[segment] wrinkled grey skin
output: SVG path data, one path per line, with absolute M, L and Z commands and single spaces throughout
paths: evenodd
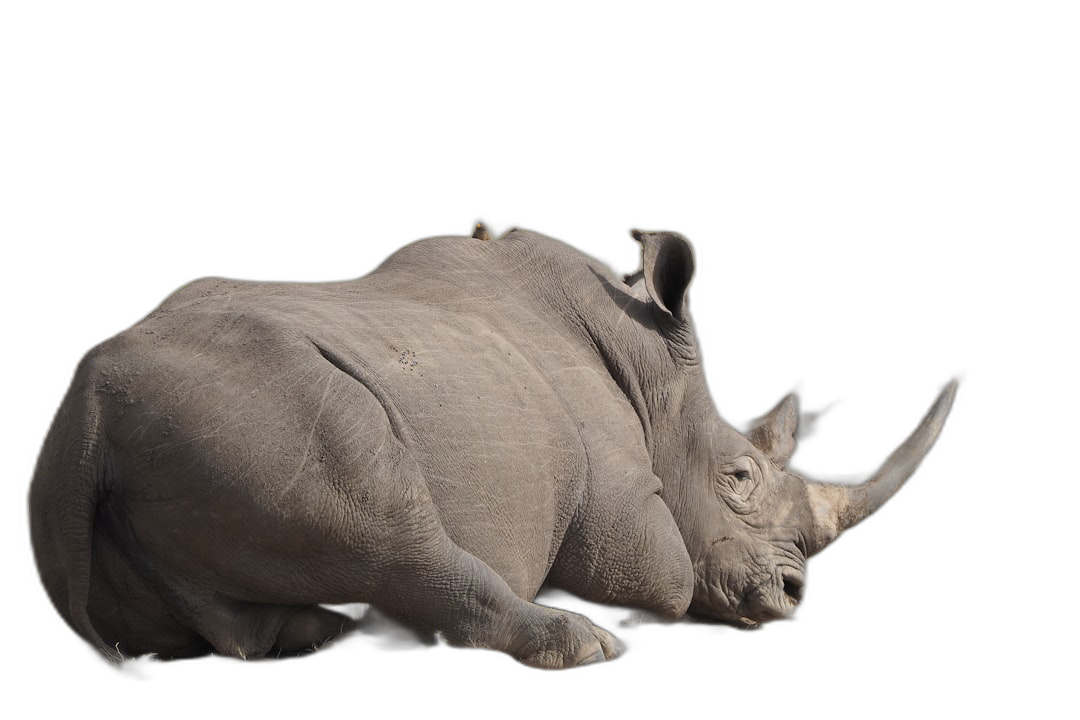
M 634 233 L 643 250 L 643 271 L 623 280 L 590 258 L 552 239 L 516 229 L 496 240 L 480 230 L 472 237 L 439 237 L 405 246 L 364 279 L 330 284 L 255 283 L 206 278 L 180 289 L 142 322 L 92 350 L 81 363 L 42 449 L 30 492 L 31 535 L 43 584 L 64 619 L 111 660 L 147 653 L 179 658 L 213 652 L 245 658 L 302 653 L 349 628 L 347 619 L 318 605 L 365 601 L 424 632 L 439 632 L 449 643 L 498 649 L 534 667 L 568 667 L 618 655 L 620 643 L 584 617 L 531 603 L 545 581 L 594 601 L 639 607 L 670 619 L 689 613 L 747 627 L 790 614 L 801 598 L 805 560 L 883 503 L 914 470 L 944 423 L 956 386 L 950 383 L 922 424 L 870 481 L 854 488 L 809 482 L 786 471 L 797 420 L 795 398 L 786 398 L 746 436 L 721 421 L 707 393 L 685 295 L 694 269 L 690 245 L 676 233 Z

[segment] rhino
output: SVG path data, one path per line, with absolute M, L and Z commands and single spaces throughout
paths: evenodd
M 720 419 L 706 386 L 686 295 L 695 269 L 692 245 L 677 232 L 632 232 L 642 251 L 642 270 L 624 278 L 565 243 L 518 228 L 495 239 L 480 225 L 472 236 L 437 237 L 408 244 L 360 280 L 316 284 L 200 279 L 178 290 L 142 321 L 91 350 L 81 362 L 44 442 L 29 492 L 32 543 L 41 580 L 58 612 L 77 633 L 113 662 L 144 654 L 176 659 L 214 653 L 241 658 L 303 654 L 350 629 L 352 620 L 326 605 L 362 602 L 448 644 L 500 650 L 528 666 L 564 668 L 617 657 L 622 643 L 583 616 L 532 602 L 545 583 L 594 602 L 634 607 L 668 620 L 690 615 L 746 628 L 791 615 L 802 599 L 806 560 L 881 506 L 908 478 L 937 439 L 958 387 L 950 381 L 912 435 L 861 485 L 826 484 L 801 477 L 788 468 L 799 418 L 796 396 L 787 396 L 745 434 Z

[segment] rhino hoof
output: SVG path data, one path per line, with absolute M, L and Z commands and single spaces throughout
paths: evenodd
M 594 625 L 584 616 L 553 610 L 553 615 L 543 624 L 539 632 L 527 643 L 526 651 L 516 656 L 523 663 L 537 668 L 558 669 L 580 666 L 613 659 L 619 656 L 625 648 L 622 642 L 606 631 Z

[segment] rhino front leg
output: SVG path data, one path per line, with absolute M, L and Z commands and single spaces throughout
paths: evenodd
M 693 572 L 691 562 L 680 532 L 663 500 L 655 491 L 660 483 L 650 475 L 637 483 L 595 484 L 595 489 L 587 504 L 579 510 L 578 516 L 565 539 L 549 575 L 549 582 L 590 601 L 642 608 L 669 619 L 676 619 L 685 614 L 693 594 Z
M 548 669 L 558 669 L 578 666 L 615 658 L 623 651 L 623 644 L 608 632 L 594 625 L 584 616 L 560 610 L 532 605 L 542 612 L 527 631 L 520 634 L 513 653 L 518 660 L 530 666 Z
M 506 652 L 524 664 L 542 668 L 566 668 L 614 658 L 622 651 L 621 643 L 606 631 L 594 625 L 584 616 L 535 604 L 518 597 L 504 580 L 480 559 L 463 550 L 441 532 L 438 547 L 416 556 L 388 586 L 393 592 L 372 602 L 381 609 L 405 623 L 426 632 L 438 632 L 451 645 L 487 648 Z

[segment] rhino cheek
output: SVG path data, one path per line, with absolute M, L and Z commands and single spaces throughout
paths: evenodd
M 695 568 L 697 579 L 692 609 L 697 614 L 743 626 L 745 596 L 754 586 L 753 579 L 760 571 L 745 542 L 727 534 L 714 541 L 705 557 Z
M 702 591 L 700 598 L 696 593 L 693 606 L 695 613 L 718 619 L 735 618 L 739 603 L 737 598 L 729 596 L 722 584 L 705 582 L 702 586 Z
M 739 597 L 731 593 L 729 588 L 722 582 L 706 580 L 698 583 L 690 609 L 690 614 L 701 618 L 739 625 L 741 616 L 739 609 L 742 603 Z

